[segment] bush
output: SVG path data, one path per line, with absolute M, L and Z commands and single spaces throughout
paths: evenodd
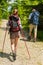
M 43 31 L 38 31 L 38 39 L 42 41 L 43 41 Z

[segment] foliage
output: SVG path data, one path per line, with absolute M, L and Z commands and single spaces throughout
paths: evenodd
M 0 0 L 0 19 L 3 18 L 8 18 L 9 14 L 11 14 L 12 13 L 14 8 L 18 8 L 19 15 L 21 19 L 22 23 L 22 24 L 26 24 L 28 20 L 28 17 L 31 11 L 32 7 L 33 7 L 39 4 L 39 3 L 43 3 L 43 0 L 14 0 L 14 2 L 12 3 L 8 3 L 12 0 Z M 8 8 L 9 8 L 11 10 L 8 10 Z M 12 7 L 10 8 L 8 7 Z
M 38 39 L 41 41 L 43 41 L 43 31 L 38 31 Z
M 8 14 L 7 15 L 8 9 L 8 4 L 7 0 L 0 0 L 0 19 L 3 18 L 7 18 Z M 3 17 L 3 15 L 4 15 L 4 16 Z
M 8 3 L 11 2 L 11 0 L 0 0 L 0 21 L 1 19 L 8 19 L 9 16 L 13 12 L 14 8 L 17 8 L 18 9 L 18 13 L 21 19 L 21 22 L 24 28 L 27 29 L 27 27 L 29 26 L 29 23 L 28 22 L 29 22 L 28 17 L 33 7 L 34 8 L 34 7 L 37 8 L 40 13 L 40 21 L 42 21 L 43 22 L 43 0 L 14 0 L 14 2 L 13 3 Z M 42 36 L 40 34 L 42 33 L 39 32 L 38 37 Z M 39 29 L 40 29 L 40 28 Z M 40 36 L 39 36 L 40 35 Z

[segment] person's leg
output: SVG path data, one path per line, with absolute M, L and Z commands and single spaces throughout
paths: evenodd
M 19 35 L 19 33 L 17 32 L 15 32 L 10 35 L 11 41 L 11 48 L 13 55 L 13 59 L 16 60 L 16 50 L 18 41 Z
M 16 37 L 14 43 L 14 48 L 15 54 L 17 49 L 18 37 Z
M 10 32 L 10 36 L 11 48 L 13 54 L 14 52 L 14 33 L 12 32 Z
M 18 40 L 18 38 L 14 38 L 16 39 L 11 39 L 11 48 L 13 55 L 13 59 L 16 60 L 16 52 Z
M 37 25 L 35 25 L 34 30 L 34 41 L 36 41 L 37 35 Z
M 19 31 L 15 33 L 15 37 L 14 44 L 14 50 L 16 54 L 17 45 L 20 33 Z
M 34 25 L 32 24 L 30 24 L 29 29 L 29 34 L 30 40 L 32 37 L 32 32 Z
M 17 45 L 16 40 L 16 34 L 12 32 L 10 35 L 11 44 L 11 48 L 13 56 L 13 60 L 16 60 L 16 49 Z
M 14 52 L 14 39 L 11 39 L 11 48 L 13 54 Z
M 18 40 L 17 36 L 14 40 L 14 48 L 13 59 L 16 60 L 16 54 L 17 46 Z

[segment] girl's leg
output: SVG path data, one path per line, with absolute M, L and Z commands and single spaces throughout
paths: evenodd
M 14 41 L 14 48 L 13 59 L 16 60 L 16 52 L 17 48 L 18 38 L 15 38 Z
M 14 39 L 11 39 L 11 48 L 13 54 L 14 52 Z
M 16 37 L 14 43 L 14 52 L 16 53 L 17 48 L 18 38 L 19 37 Z

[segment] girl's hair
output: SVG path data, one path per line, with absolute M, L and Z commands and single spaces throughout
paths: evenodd
M 14 9 L 13 12 L 13 14 L 16 14 L 14 15 L 18 14 L 18 10 L 16 9 Z

